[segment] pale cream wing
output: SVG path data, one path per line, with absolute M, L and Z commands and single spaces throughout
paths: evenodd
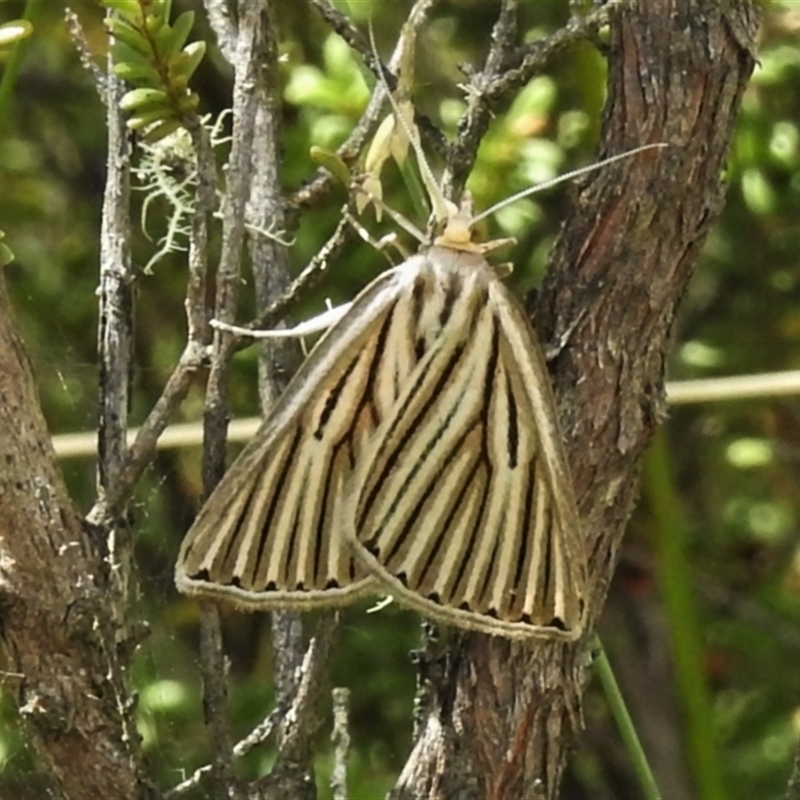
M 585 556 L 573 488 L 559 434 L 550 381 L 536 337 L 521 307 L 480 256 L 433 247 L 428 268 L 436 275 L 439 295 L 449 298 L 435 322 L 417 335 L 430 341 L 408 384 L 374 438 L 370 453 L 358 469 L 353 529 L 358 555 L 369 569 L 399 601 L 444 622 L 503 636 L 576 639 L 583 629 L 586 597 Z
M 183 592 L 220 598 L 251 609 L 283 607 L 305 608 L 346 601 L 369 589 L 366 571 L 353 557 L 341 528 L 353 516 L 344 510 L 354 470 L 381 420 L 386 417 L 421 353 L 413 335 L 421 308 L 419 289 L 415 281 L 415 258 L 380 276 L 357 297 L 348 313 L 321 338 L 253 439 L 242 452 L 210 496 L 183 541 L 176 568 L 176 585 Z

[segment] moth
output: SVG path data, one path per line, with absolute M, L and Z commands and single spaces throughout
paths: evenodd
M 225 600 L 245 609 L 310 608 L 346 603 L 364 594 L 385 594 L 435 620 L 494 635 L 575 640 L 584 631 L 587 608 L 586 549 L 547 368 L 540 344 L 523 308 L 484 257 L 491 246 L 471 242 L 474 222 L 442 198 L 431 177 L 425 179 L 444 229 L 432 245 L 379 276 L 361 292 L 320 339 L 258 431 L 212 493 L 182 543 L 176 569 L 176 585 L 182 592 Z M 409 132 L 423 175 L 431 176 L 415 135 Z M 639 148 L 590 167 L 594 168 L 647 148 Z
M 230 599 L 245 608 L 310 607 L 353 597 L 369 589 L 369 574 L 392 595 L 430 616 L 486 632 L 520 636 L 543 633 L 579 635 L 583 616 L 585 573 L 581 529 L 543 356 L 524 312 L 480 252 L 454 247 L 446 239 L 380 276 L 359 295 L 343 318 L 322 337 L 262 426 L 211 495 L 183 543 L 177 566 L 178 589 Z

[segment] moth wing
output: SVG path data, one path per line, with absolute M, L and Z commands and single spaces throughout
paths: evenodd
M 378 433 L 356 481 L 355 523 L 351 530 L 360 559 L 399 601 L 445 623 L 511 637 L 578 638 L 584 626 L 586 579 L 585 556 L 573 488 L 560 436 L 549 378 L 536 336 L 519 304 L 486 265 L 464 280 L 437 342 L 419 362 L 407 386 Z
M 410 278 L 414 275 L 413 259 L 375 279 L 355 300 L 350 311 L 321 338 L 259 429 L 210 495 L 182 543 L 176 567 L 176 586 L 185 593 L 219 597 L 254 610 L 281 607 L 306 608 L 350 600 L 370 587 L 366 571 L 354 558 L 341 529 L 351 517 L 344 509 L 354 469 L 380 422 L 388 413 L 417 358 L 409 332 L 413 326 Z

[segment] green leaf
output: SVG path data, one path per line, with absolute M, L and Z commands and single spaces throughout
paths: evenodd
M 189 113 L 195 111 L 199 104 L 199 96 L 195 93 L 190 93 L 182 97 L 178 102 L 178 110 L 182 113 Z
M 168 20 L 171 16 L 172 10 L 172 0 L 157 0 L 154 4 L 157 9 L 158 9 L 158 13 L 162 16 L 164 20 Z
M 119 14 L 123 17 L 132 21 L 142 22 L 142 8 L 138 0 L 101 0 L 101 6 L 111 10 Z
M 0 25 L 0 47 L 13 45 L 27 37 L 32 33 L 33 29 L 31 23 L 25 20 L 15 20 L 7 23 Z
M 170 59 L 168 65 L 170 76 L 175 79 L 183 79 L 186 84 L 201 62 L 206 50 L 206 45 L 204 41 L 199 41 L 190 43 L 179 53 Z
M 171 107 L 163 106 L 163 107 L 137 113 L 127 121 L 127 127 L 131 130 L 140 130 L 156 123 L 165 122 L 171 119 L 175 119 L 175 112 Z
M 167 56 L 179 52 L 184 46 L 194 24 L 195 15 L 193 11 L 186 11 L 180 15 L 170 29 L 168 29 L 169 36 L 164 49 L 158 51 Z
M 150 13 L 145 18 L 145 28 L 148 33 L 153 36 L 157 36 L 162 29 L 169 27 L 167 19 L 159 13 Z
M 3 267 L 10 263 L 14 260 L 14 255 L 12 250 L 6 245 L 0 242 L 0 267 Z
M 152 46 L 148 39 L 144 36 L 142 32 L 133 27 L 123 20 L 118 18 L 113 18 L 105 21 L 112 36 L 118 41 L 124 44 L 134 51 L 140 54 L 148 57 L 152 55 Z
M 161 84 L 161 77 L 157 70 L 149 63 L 139 63 L 135 64 L 128 61 L 120 61 L 119 63 L 115 63 L 112 70 L 115 75 L 125 81 L 131 83 L 141 83 L 154 88 Z
M 181 122 L 175 118 L 171 118 L 160 122 L 156 124 L 146 132 L 143 138 L 147 143 L 152 144 L 164 138 L 182 127 Z
M 141 111 L 157 106 L 170 108 L 170 102 L 169 97 L 163 90 L 151 88 L 136 88 L 126 93 L 123 97 L 120 103 L 121 109 L 125 111 Z

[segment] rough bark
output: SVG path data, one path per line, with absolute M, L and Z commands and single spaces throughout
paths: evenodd
M 670 148 L 648 152 L 599 173 L 576 192 L 574 208 L 553 251 L 548 275 L 535 304 L 535 323 L 554 354 L 551 367 L 582 514 L 593 582 L 592 616 L 600 615 L 626 522 L 635 500 L 639 464 L 657 425 L 664 418 L 663 379 L 671 325 L 706 236 L 722 205 L 725 187 L 720 177 L 742 95 L 753 66 L 758 13 L 751 0 L 636 0 L 615 17 L 609 56 L 608 98 L 602 133 L 602 154 L 613 154 L 643 143 L 668 141 Z M 392 795 L 397 798 L 494 798 L 556 798 L 568 754 L 580 729 L 580 699 L 589 664 L 590 633 L 575 646 L 543 642 L 529 647 L 474 633 L 461 636 L 444 658 L 422 732 Z
M 40 796 L 67 797 L 73 800 L 135 796 L 135 770 L 124 744 L 118 689 L 109 679 L 109 647 L 115 646 L 108 632 L 104 594 L 107 571 L 99 554 L 103 543 L 94 541 L 67 495 L 40 406 L 32 372 L 11 316 L 3 274 L 0 270 L 0 600 L 4 662 L 4 691 L 15 693 L 28 734 L 43 762 Z

